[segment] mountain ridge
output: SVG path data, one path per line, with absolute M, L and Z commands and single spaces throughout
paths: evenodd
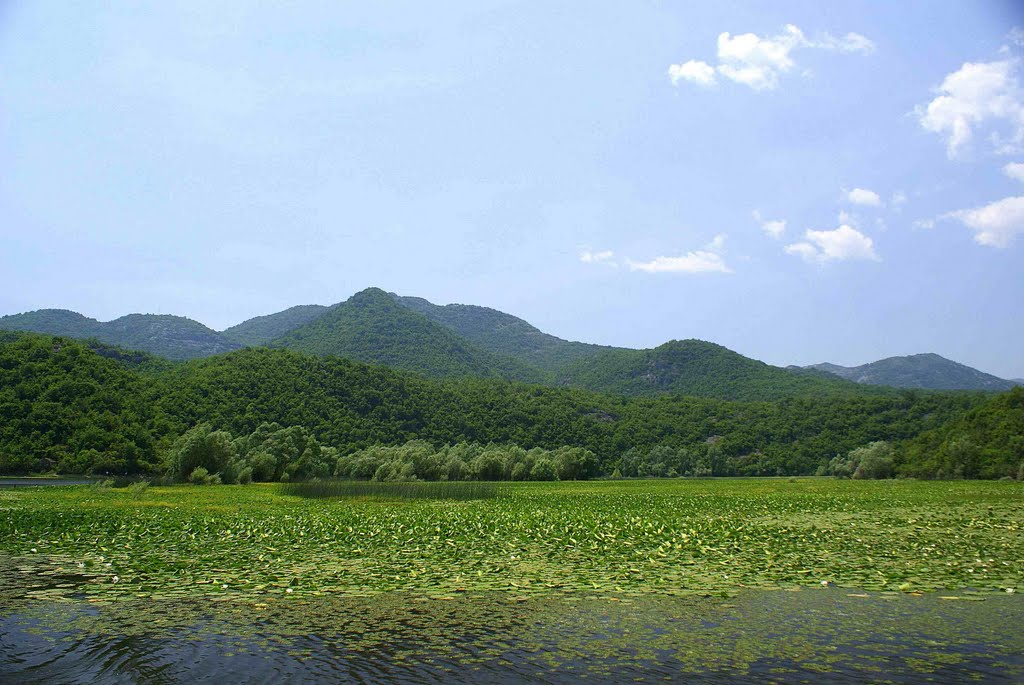
M 853 367 L 849 367 L 828 363 L 814 364 L 804 368 L 824 371 L 857 383 L 868 385 L 882 385 L 909 389 L 1005 391 L 1015 387 L 1016 382 L 997 377 L 948 359 L 934 353 L 921 353 L 912 355 L 895 356 Z

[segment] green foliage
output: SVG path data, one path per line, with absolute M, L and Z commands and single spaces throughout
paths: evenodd
M 167 469 L 170 475 L 178 479 L 194 481 L 193 477 L 200 469 L 204 477 L 208 473 L 219 474 L 226 469 L 236 454 L 230 434 L 224 431 L 214 431 L 209 424 L 200 424 L 189 430 L 176 441 L 167 456 Z
M 169 359 L 190 359 L 229 351 L 241 347 L 196 321 L 182 317 L 167 315 L 131 314 L 109 322 L 100 322 L 66 310 L 40 310 L 38 311 L 0 317 L 0 329 L 26 331 L 75 338 L 87 338 L 132 350 L 140 350 Z
M 588 358 L 601 351 L 617 349 L 591 344 L 567 341 L 542 332 L 524 320 L 494 309 L 471 305 L 453 304 L 438 306 L 418 297 L 402 297 L 392 294 L 396 301 L 446 327 L 484 350 L 507 356 L 551 374 L 556 373 L 567 365 L 575 361 Z
M 238 344 L 248 346 L 261 346 L 266 345 L 289 332 L 307 324 L 326 313 L 331 307 L 319 305 L 299 305 L 274 314 L 256 317 L 224 330 L 221 334 L 229 340 Z
M 923 388 L 943 390 L 965 390 L 1006 391 L 1014 387 L 1014 383 L 982 372 L 931 353 L 892 357 L 855 367 L 845 367 L 832 364 L 819 364 L 812 367 L 849 380 L 872 385 L 883 385 L 901 388 Z
M 540 381 L 544 377 L 540 372 L 512 359 L 483 350 L 423 315 L 399 304 L 383 290 L 371 288 L 358 293 L 304 326 L 287 333 L 274 341 L 272 345 L 320 356 L 334 355 L 418 373 L 431 377 L 496 377 L 528 381 Z
M 719 345 L 698 340 L 671 341 L 651 350 L 612 349 L 572 363 L 559 372 L 559 380 L 571 386 L 632 396 L 670 393 L 748 401 L 776 400 L 795 397 L 818 397 L 893 394 L 891 390 L 863 386 L 826 375 L 795 372 L 750 359 Z
M 141 378 L 113 360 L 98 355 L 79 342 L 63 338 L 20 333 L 1 333 L 0 338 L 0 472 L 15 473 L 58 471 L 71 473 L 122 474 L 151 472 L 157 464 L 153 409 L 145 399 L 145 384 Z
M 931 478 L 992 478 L 1015 477 L 1019 479 L 1024 467 L 1024 388 L 1018 387 L 1010 391 L 991 398 L 983 404 L 936 428 L 918 435 L 908 443 L 898 459 L 897 471 L 902 475 Z
M 121 600 L 145 594 L 155 599 L 179 596 L 194 604 L 216 598 L 250 616 L 252 603 L 293 595 L 302 612 L 325 596 L 390 593 L 407 599 L 417 593 L 437 597 L 494 592 L 545 597 L 568 594 L 623 599 L 642 592 L 657 600 L 671 594 L 716 594 L 754 587 L 821 587 L 821 581 L 862 590 L 969 588 L 989 592 L 1021 587 L 1024 570 L 1021 491 L 1018 483 L 962 482 L 744 479 L 608 481 L 501 484 L 497 497 L 454 503 L 415 498 L 401 503 L 348 499 L 343 504 L 286 494 L 291 486 L 154 487 L 139 501 L 125 496 L 124 491 L 81 488 L 25 488 L 6 494 L 0 524 L 0 555 L 51 570 L 78 559 L 87 566 L 59 575 L 50 585 L 57 596 Z M 353 484 L 377 500 L 387 487 L 402 493 L 425 486 L 426 495 L 437 495 L 437 487 L 491 485 L 472 483 L 362 483 Z M 44 577 L 12 569 L 3 577 L 31 601 Z
M 189 475 L 187 480 L 194 485 L 218 485 L 222 482 L 219 474 L 210 474 L 205 467 L 199 466 L 194 469 Z
M 971 441 L 957 446 L 936 430 L 986 401 L 983 395 L 904 392 L 864 395 L 840 394 L 762 402 L 745 402 L 673 395 L 625 398 L 566 388 L 556 388 L 476 378 L 437 381 L 343 359 L 312 357 L 285 350 L 253 349 L 137 372 L 72 340 L 27 334 L 0 333 L 0 470 L 10 473 L 60 470 L 67 473 L 157 474 L 162 463 L 181 481 L 199 465 L 229 481 L 321 478 L 336 472 L 339 457 L 421 441 L 417 456 L 396 461 L 363 454 L 345 478 L 422 479 L 529 479 L 536 460 L 517 470 L 535 448 L 546 452 L 562 480 L 612 473 L 617 467 L 623 476 L 774 475 L 810 474 L 857 447 L 884 439 L 895 446 L 898 474 L 955 476 L 961 461 L 965 478 L 1015 476 L 1020 464 L 1020 410 L 1004 405 L 1011 392 L 960 429 Z M 903 444 L 912 438 L 913 455 L 904 455 Z M 402 466 L 377 473 L 384 461 Z M 916 440 L 928 434 L 935 451 Z
M 880 479 L 889 478 L 894 475 L 894 451 L 892 445 L 885 441 L 876 441 L 853 450 L 845 457 L 836 456 L 830 463 L 828 470 L 830 474 L 840 478 L 871 479 Z

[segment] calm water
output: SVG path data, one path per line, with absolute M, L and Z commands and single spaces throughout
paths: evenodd
M 218 601 L 123 600 L 107 604 L 82 601 L 17 600 L 8 592 L 0 612 L 0 683 L 70 683 L 313 682 L 480 683 L 661 682 L 762 683 L 847 682 L 949 683 L 954 682 L 1024 683 L 1024 604 L 1018 596 L 961 596 L 958 600 L 872 593 L 864 597 L 845 589 L 823 588 L 798 591 L 751 591 L 732 598 L 514 598 L 503 595 L 433 598 L 387 595 L 370 598 L 291 598 Z

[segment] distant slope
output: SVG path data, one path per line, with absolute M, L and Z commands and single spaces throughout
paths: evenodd
M 815 373 L 796 373 L 745 357 L 720 345 L 698 340 L 670 341 L 652 350 L 615 350 L 605 352 L 567 366 L 560 379 L 563 384 L 601 392 L 611 392 L 633 396 L 668 392 L 689 395 L 735 400 L 773 400 L 785 398 L 844 394 L 863 395 L 866 389 L 849 382 Z
M 459 304 L 437 305 L 419 297 L 404 297 L 391 293 L 392 297 L 401 304 L 420 313 L 460 335 L 484 350 L 509 356 L 546 371 L 554 372 L 575 361 L 605 351 L 620 349 L 598 345 L 567 341 L 541 331 L 524 320 L 503 312 L 486 307 Z
M 1024 479 L 1024 388 L 1017 387 L 1008 392 L 996 395 L 984 403 L 935 429 L 921 433 L 905 444 L 898 467 L 901 474 L 919 477 L 960 478 L 1010 478 Z
M 326 313 L 331 307 L 320 305 L 299 305 L 274 314 L 254 317 L 222 331 L 222 335 L 230 341 L 247 346 L 263 346 L 293 330 L 305 325 Z
M 915 388 L 945 390 L 965 390 L 1004 391 L 1014 388 L 1015 382 L 1002 379 L 931 353 L 904 356 L 897 356 L 854 367 L 847 367 L 826 363 L 806 367 L 828 372 L 845 379 L 868 385 L 885 385 L 902 388 Z
M 285 334 L 273 341 L 272 345 L 319 356 L 334 355 L 415 372 L 434 378 L 477 376 L 536 382 L 544 381 L 544 375 L 538 370 L 511 358 L 483 350 L 457 334 L 423 315 L 397 302 L 383 290 L 372 288 L 360 292 L 309 323 Z
M 202 357 L 238 349 L 240 345 L 224 338 L 220 334 L 193 320 L 172 315 L 131 314 L 108 322 L 101 322 L 67 310 L 40 310 L 32 312 L 0 317 L 0 329 L 26 331 L 78 338 L 93 338 L 101 342 L 132 350 L 140 350 L 172 360 L 181 360 Z

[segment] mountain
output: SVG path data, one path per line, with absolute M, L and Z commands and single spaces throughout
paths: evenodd
M 932 353 L 904 356 L 897 356 L 854 367 L 846 367 L 828 363 L 818 364 L 806 367 L 828 372 L 845 379 L 868 385 L 885 385 L 902 388 L 914 388 L 944 390 L 964 390 L 1005 391 L 1014 387 L 1015 383 L 991 375 Z
M 68 310 L 46 309 L 26 313 L 0 317 L 0 329 L 26 331 L 79 338 L 93 338 L 101 342 L 133 350 L 140 350 L 172 360 L 181 360 L 207 356 L 237 349 L 242 346 L 225 338 L 220 334 L 193 320 L 172 315 L 130 314 L 108 322 L 101 322 Z
M 609 392 L 631 396 L 656 394 L 664 392 L 736 400 L 773 400 L 796 396 L 863 395 L 865 390 L 850 382 L 816 373 L 797 373 L 748 358 L 717 344 L 698 340 L 671 341 L 651 350 L 612 349 L 575 362 L 567 366 L 558 378 L 561 384 L 602 392 Z
M 255 317 L 222 331 L 222 335 L 230 341 L 247 346 L 263 346 L 293 330 L 305 325 L 326 313 L 331 307 L 320 305 L 299 305 L 274 314 Z
M 440 306 L 418 297 L 404 297 L 391 293 L 392 297 L 399 303 L 421 314 L 465 338 L 482 349 L 514 358 L 524 363 L 549 372 L 556 372 L 572 362 L 592 356 L 603 351 L 621 349 L 591 344 L 568 341 L 543 332 L 525 321 L 509 314 L 482 306 L 455 304 Z
M 57 469 L 65 473 L 161 473 L 161 454 L 179 436 L 200 424 L 241 437 L 274 423 L 282 427 L 302 427 L 324 444 L 346 454 L 374 445 L 394 445 L 418 438 L 437 446 L 463 442 L 517 444 L 524 449 L 575 446 L 592 450 L 605 474 L 641 457 L 664 471 L 666 450 L 673 463 L 690 462 L 715 475 L 808 475 L 837 455 L 877 440 L 905 441 L 954 421 L 991 398 L 977 393 L 889 393 L 873 396 L 843 394 L 777 402 L 739 402 L 675 395 L 633 398 L 487 379 L 431 380 L 418 375 L 335 357 L 316 357 L 281 349 L 251 348 L 156 368 L 138 368 L 73 339 L 28 333 L 0 332 L 0 417 L 0 473 Z M 1024 391 L 1018 390 L 991 420 L 981 417 L 965 426 L 978 453 L 954 444 L 948 456 L 953 466 L 987 469 L 989 464 L 1012 462 L 1021 456 L 1019 407 Z
M 369 288 L 358 293 L 305 325 L 291 331 L 272 341 L 271 345 L 319 356 L 333 355 L 414 372 L 435 378 L 475 376 L 534 382 L 545 380 L 542 372 L 514 359 L 479 348 L 466 339 L 414 310 L 399 303 L 384 291 L 376 288 Z

